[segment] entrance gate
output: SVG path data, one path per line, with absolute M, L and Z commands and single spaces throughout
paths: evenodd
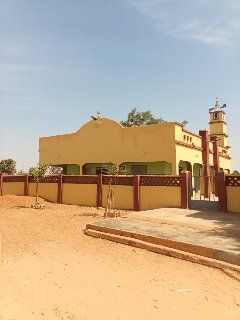
M 217 211 L 219 206 L 219 200 L 217 195 L 218 191 L 217 180 L 216 176 L 202 176 L 204 175 L 192 176 L 190 175 L 189 179 L 190 191 L 190 209 L 208 210 L 213 211 Z M 209 191 L 206 198 L 206 193 L 204 196 L 205 190 L 205 185 L 208 181 L 209 187 Z

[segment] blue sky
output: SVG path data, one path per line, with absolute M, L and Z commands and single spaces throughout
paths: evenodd
M 191 0 L 187 1 L 169 0 L 48 0 L 41 1 L 32 0 L 9 0 L 0 2 L 0 62 L 1 66 L 0 79 L 0 158 L 14 158 L 17 162 L 18 168 L 26 170 L 38 161 L 38 137 L 75 132 L 100 109 L 103 116 L 119 120 L 124 119 L 131 108 L 135 106 L 141 110 L 149 109 L 158 117 L 171 121 L 181 121 L 185 119 L 189 121 L 188 129 L 198 132 L 199 129 L 208 129 L 208 108 L 214 105 L 216 96 L 219 96 L 221 102 L 227 104 L 227 117 L 230 140 L 233 150 L 233 169 L 240 169 L 240 138 L 239 134 L 240 104 L 240 1 L 226 0 Z

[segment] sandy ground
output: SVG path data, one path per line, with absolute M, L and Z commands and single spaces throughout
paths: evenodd
M 30 319 L 46 319 L 50 320 L 59 319 L 90 319 L 138 319 L 164 319 L 168 320 L 179 319 L 229 319 L 233 320 L 240 319 L 240 283 L 218 270 L 108 241 L 89 237 L 83 234 L 86 223 L 101 219 L 103 211 L 92 208 L 44 203 L 47 207 L 42 210 L 30 209 L 33 198 L 5 196 L 0 198 L 0 232 L 2 236 L 2 261 L 0 265 L 0 318 L 5 320 Z

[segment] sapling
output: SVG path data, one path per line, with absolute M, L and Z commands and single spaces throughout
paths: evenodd
M 48 175 L 49 165 L 44 165 L 38 164 L 34 167 L 31 167 L 29 170 L 29 175 L 33 176 L 36 180 L 36 190 L 35 203 L 34 208 L 39 208 L 41 207 L 38 201 L 38 195 L 39 183 L 40 179 L 41 179 Z

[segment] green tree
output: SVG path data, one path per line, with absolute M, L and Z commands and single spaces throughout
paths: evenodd
M 4 159 L 6 160 L 1 160 L 0 163 L 0 173 L 4 173 L 12 175 L 16 173 L 16 161 L 15 161 L 12 159 Z
M 127 120 L 123 120 L 119 122 L 123 125 L 123 126 L 128 127 L 132 125 L 133 124 L 138 126 L 155 124 L 160 123 L 162 123 L 167 122 L 160 118 L 155 118 L 151 111 L 145 111 L 141 112 L 136 109 L 138 108 L 133 108 L 128 115 Z
M 31 167 L 29 170 L 29 174 L 33 176 L 36 180 L 36 201 L 35 205 L 37 208 L 38 202 L 38 194 L 39 180 L 43 178 L 48 175 L 49 167 L 48 165 L 44 165 L 38 164 L 34 167 Z

